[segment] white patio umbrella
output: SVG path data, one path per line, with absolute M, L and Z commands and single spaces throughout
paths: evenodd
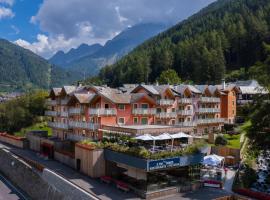
M 214 166 L 220 165 L 224 159 L 224 157 L 216 155 L 217 154 L 213 154 L 211 155 L 205 156 L 203 160 L 203 164 Z
M 174 139 L 185 138 L 189 138 L 193 137 L 193 136 L 186 134 L 182 132 L 181 132 L 171 135 L 172 139 L 172 149 L 173 147 Z
M 153 141 L 153 149 L 155 149 L 155 140 L 159 139 L 158 138 L 149 134 L 143 134 L 145 135 L 141 135 L 134 138 L 134 139 L 138 140 L 147 141 Z

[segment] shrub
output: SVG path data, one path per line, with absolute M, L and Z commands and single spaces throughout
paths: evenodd
M 218 135 L 215 140 L 215 145 L 223 145 L 224 146 L 228 144 L 228 142 L 226 138 L 222 135 Z

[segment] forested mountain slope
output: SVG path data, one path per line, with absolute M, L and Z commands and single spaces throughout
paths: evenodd
M 47 89 L 52 86 L 59 85 L 72 82 L 76 79 L 76 75 L 66 72 L 58 67 L 50 64 L 44 59 L 30 51 L 23 48 L 3 39 L 0 39 L 0 91 L 23 91 L 34 88 L 40 88 Z
M 224 76 L 226 71 L 234 70 L 243 67 L 247 69 L 257 61 L 261 60 L 264 56 L 262 42 L 270 42 L 270 0 L 218 0 L 191 17 L 139 46 L 126 56 L 113 65 L 103 68 L 100 74 L 101 78 L 111 85 L 119 85 L 123 83 L 154 82 L 161 72 L 170 68 L 175 69 L 183 80 L 191 80 L 197 83 L 219 83 Z

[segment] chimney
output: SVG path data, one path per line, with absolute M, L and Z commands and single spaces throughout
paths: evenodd
M 226 86 L 226 84 L 225 79 L 222 79 L 222 89 L 225 90 Z

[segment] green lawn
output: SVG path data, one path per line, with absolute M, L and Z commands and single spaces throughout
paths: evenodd
M 52 134 L 52 129 L 48 127 L 46 122 L 41 122 L 43 123 L 38 123 L 26 128 L 23 128 L 19 131 L 14 133 L 14 135 L 24 137 L 27 132 L 35 130 L 40 131 L 48 131 L 48 135 L 51 136 Z
M 231 148 L 241 149 L 239 148 L 241 147 L 240 140 L 241 134 L 235 135 L 230 136 L 229 134 L 224 134 L 224 136 L 228 141 L 228 142 L 227 146 Z

